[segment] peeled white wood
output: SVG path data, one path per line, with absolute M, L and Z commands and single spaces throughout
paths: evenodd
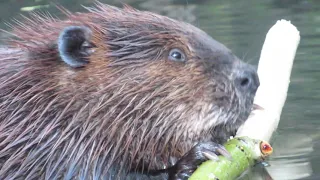
M 254 103 L 262 107 L 263 110 L 254 110 L 246 122 L 238 131 L 236 136 L 248 136 L 254 139 L 269 141 L 273 133 L 277 129 L 279 122 L 281 113 L 286 100 L 288 88 L 289 87 L 291 71 L 297 48 L 300 41 L 300 34 L 296 27 L 289 21 L 283 20 L 279 20 L 268 32 L 262 49 L 258 67 L 258 73 L 260 81 L 260 85 L 256 94 L 254 101 Z

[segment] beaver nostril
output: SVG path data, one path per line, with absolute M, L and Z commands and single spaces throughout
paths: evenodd
M 257 73 L 255 69 L 251 68 L 252 67 L 248 65 L 240 68 L 240 71 L 238 71 L 238 74 L 235 80 L 235 83 L 238 88 L 242 91 L 251 92 L 255 92 L 257 89 L 259 85 L 259 81 Z
M 248 78 L 243 78 L 241 81 L 240 85 L 243 87 L 248 86 L 250 81 Z

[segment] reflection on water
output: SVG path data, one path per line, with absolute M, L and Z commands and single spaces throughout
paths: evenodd
M 294 66 L 287 102 L 282 115 L 279 129 L 274 139 L 273 144 L 275 151 L 270 161 L 271 166 L 266 169 L 273 179 L 320 179 L 320 151 L 316 150 L 320 148 L 320 122 L 318 119 L 320 116 L 320 88 L 319 83 L 320 73 L 318 73 L 320 66 L 320 1 L 316 0 L 270 0 L 260 1 L 244 0 L 238 1 L 218 0 L 121 0 L 139 9 L 148 10 L 192 23 L 201 28 L 233 50 L 238 56 L 251 63 L 256 65 L 260 52 L 266 34 L 269 28 L 279 19 L 283 19 L 291 20 L 293 24 L 297 26 L 301 34 L 301 42 L 297 54 Z M 9 0 L 0 2 L 0 28 L 5 28 L 4 21 L 8 21 L 19 14 L 22 7 L 38 5 L 49 5 L 49 8 L 43 8 L 52 13 L 56 12 L 49 0 Z M 72 11 L 76 11 L 83 10 L 80 4 L 89 5 L 95 0 L 57 0 L 56 2 L 66 7 Z M 120 5 L 117 0 L 100 1 L 115 5 Z M 267 178 L 261 178 L 261 172 L 258 176 L 253 173 L 250 179 L 269 179 Z M 5 34 L 0 34 L 0 38 Z
M 310 161 L 310 155 L 314 150 L 312 143 L 312 139 L 304 134 L 291 132 L 283 136 L 278 136 L 274 143 L 275 151 L 272 157 L 269 162 L 271 166 L 267 168 L 269 174 L 277 179 L 293 179 L 304 178 L 309 177 L 312 173 L 312 169 Z

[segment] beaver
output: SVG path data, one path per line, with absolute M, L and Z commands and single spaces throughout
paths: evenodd
M 138 10 L 126 5 L 121 8 L 108 5 L 97 2 L 93 7 L 85 7 L 87 12 L 72 13 L 63 8 L 59 7 L 66 17 L 61 20 L 50 15 L 34 13 L 20 21 L 16 20 L 11 32 L 14 37 L 6 40 L 5 47 L 0 48 L 0 179 L 187 179 L 197 167 L 210 156 L 219 155 L 229 156 L 221 144 L 235 133 L 239 126 L 245 122 L 253 106 L 253 98 L 260 83 L 255 68 L 239 59 L 226 47 L 195 26 L 153 13 Z

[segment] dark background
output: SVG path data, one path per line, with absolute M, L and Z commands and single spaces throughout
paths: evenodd
M 299 29 L 301 36 L 301 40 L 294 63 L 290 87 L 286 104 L 283 112 L 278 130 L 274 138 L 273 144 L 275 151 L 270 161 L 271 166 L 267 168 L 274 179 L 320 179 L 320 122 L 319 118 L 320 114 L 320 88 L 319 81 L 320 75 L 319 71 L 320 67 L 320 0 L 124 0 L 120 1 L 112 0 L 100 0 L 101 2 L 121 6 L 120 2 L 125 3 L 142 10 L 147 10 L 165 15 L 177 19 L 189 22 L 199 27 L 219 41 L 223 43 L 233 50 L 236 55 L 248 62 L 253 64 L 257 64 L 266 33 L 269 29 L 277 20 L 282 19 L 290 20 Z M 41 11 L 47 11 L 60 17 L 60 14 L 50 2 L 55 2 L 60 4 L 72 11 L 85 11 L 80 5 L 90 6 L 95 0 L 58 0 L 54 1 L 42 0 L 0 0 L 0 28 L 7 29 L 5 22 L 10 22 L 11 18 L 19 18 L 19 13 L 26 14 L 21 8 L 26 7 L 42 5 Z M 0 41 L 6 34 L 0 32 Z M 260 179 L 259 177 L 251 178 L 249 179 Z

